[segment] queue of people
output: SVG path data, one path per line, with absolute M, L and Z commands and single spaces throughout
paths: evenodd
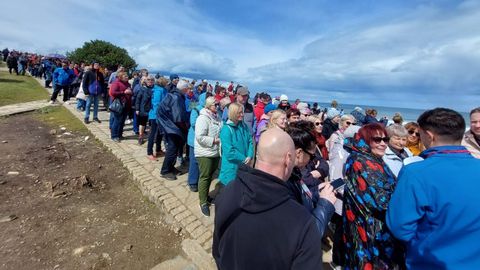
M 425 111 L 416 121 L 403 125 L 402 115 L 395 115 L 394 123 L 388 126 L 386 119 L 376 120 L 376 110 L 370 109 L 365 113 L 358 107 L 349 114 L 342 113 L 335 101 L 326 111 L 297 100 L 292 106 L 283 94 L 276 104 L 267 93 L 260 93 L 250 103 L 250 90 L 245 86 L 213 87 L 204 80 L 197 84 L 183 79 L 177 75 L 155 78 L 145 70 L 137 74 L 133 81 L 121 67 L 109 76 L 101 71 L 99 63 L 93 63 L 88 67 L 84 67 L 81 90 L 86 97 L 85 123 L 89 124 L 90 108 L 93 104 L 93 120 L 98 122 L 99 95 L 107 91 L 109 100 L 111 139 L 116 142 L 122 142 L 125 123 L 131 118 L 138 127 L 138 144 L 148 139 L 146 157 L 154 162 L 164 154 L 163 164 L 159 166 L 161 177 L 167 181 L 177 180 L 177 176 L 188 173 L 187 184 L 192 192 L 199 192 L 199 210 L 207 217 L 211 214 L 211 204 L 215 204 L 214 234 L 212 252 L 219 269 L 322 269 L 322 247 L 329 229 L 333 234 L 333 255 L 335 265 L 344 269 L 475 269 L 480 267 L 480 246 L 476 243 L 480 236 L 480 211 L 475 204 L 476 192 L 480 187 L 480 107 L 470 112 L 470 130 L 465 133 L 466 123 L 459 113 L 449 109 L 439 108 Z M 54 103 L 59 92 L 63 90 L 66 102 L 76 74 L 66 61 L 52 73 L 54 91 L 51 99 Z M 215 178 L 220 179 L 213 194 L 210 186 Z

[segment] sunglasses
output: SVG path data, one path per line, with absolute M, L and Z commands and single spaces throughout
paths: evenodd
M 356 124 L 351 122 L 349 122 L 351 121 L 346 121 L 346 124 L 349 125 Z
M 315 126 L 321 126 L 323 124 L 320 122 L 315 122 Z
M 382 142 L 383 141 L 384 143 L 388 143 L 390 139 L 389 137 L 374 137 L 373 136 L 372 141 L 378 144 Z
M 414 134 L 418 137 L 420 136 L 419 132 L 415 132 L 414 130 L 410 130 L 407 132 L 411 135 L 415 135 Z
M 307 153 L 309 156 L 309 160 L 312 161 L 314 160 L 315 156 L 315 154 L 313 154 L 303 148 L 301 148 L 303 152 Z

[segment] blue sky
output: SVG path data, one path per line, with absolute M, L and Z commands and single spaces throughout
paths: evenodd
M 103 39 L 125 48 L 141 67 L 197 78 L 239 82 L 247 85 L 254 91 L 268 91 L 275 95 L 286 94 L 292 99 L 298 97 L 304 100 L 326 102 L 335 99 L 342 103 L 418 108 L 429 108 L 441 106 L 467 111 L 480 105 L 480 1 L 309 1 L 220 1 L 216 0 L 156 1 L 107 0 L 103 1 L 54 0 L 38 1 L 19 0 L 2 3 L 3 14 L 0 19 L 0 46 L 44 53 L 63 52 L 79 47 L 87 40 Z

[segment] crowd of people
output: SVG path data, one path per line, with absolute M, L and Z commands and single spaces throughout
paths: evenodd
M 329 108 L 319 108 L 317 104 L 309 104 L 298 99 L 291 104 L 286 94 L 273 98 L 266 92 L 257 93 L 250 101 L 251 93 L 247 86 L 235 83 L 210 85 L 207 80 L 190 81 L 173 74 L 168 77 L 151 75 L 145 68 L 130 74 L 122 67 L 111 73 L 96 62 L 87 65 L 82 63 L 74 64 L 62 61 L 52 69 L 53 93 L 51 99 L 53 104 L 62 89 L 64 102 L 75 96 L 78 110 L 85 110 L 85 123 L 90 124 L 90 111 L 93 104 L 93 120 L 99 123 L 98 115 L 99 99 L 103 99 L 105 108 L 110 111 L 111 140 L 122 143 L 125 123 L 131 120 L 139 145 L 147 141 L 146 158 L 154 162 L 164 155 L 159 174 L 167 181 L 177 180 L 177 176 L 188 173 L 187 184 L 191 192 L 198 192 L 200 212 L 210 217 L 210 206 L 215 203 L 215 227 L 212 252 L 219 269 L 318 269 L 322 267 L 322 245 L 329 245 L 329 238 L 333 243 L 333 263 L 343 269 L 480 269 L 480 212 L 475 204 L 476 192 L 480 187 L 480 107 L 470 112 L 470 130 L 466 132 L 466 122 L 459 113 L 451 109 L 439 108 L 425 111 L 416 122 L 404 123 L 401 114 L 395 114 L 390 122 L 385 118 L 377 119 L 377 110 L 356 107 L 350 114 L 342 111 L 334 100 Z M 213 189 L 211 185 L 215 177 L 219 180 Z

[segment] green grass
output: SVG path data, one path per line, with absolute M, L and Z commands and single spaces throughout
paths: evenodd
M 23 76 L 11 75 L 6 71 L 0 71 L 0 106 L 3 106 L 11 104 L 20 103 L 44 99 L 47 100 L 50 94 L 33 78 L 27 75 Z
M 64 107 L 62 106 L 50 106 L 37 110 L 35 117 L 53 127 L 57 128 L 61 126 L 65 127 L 68 131 L 79 132 L 77 133 L 85 134 L 89 133 L 88 130 L 83 123 Z
M 0 67 L 7 67 L 6 62 L 0 61 Z

